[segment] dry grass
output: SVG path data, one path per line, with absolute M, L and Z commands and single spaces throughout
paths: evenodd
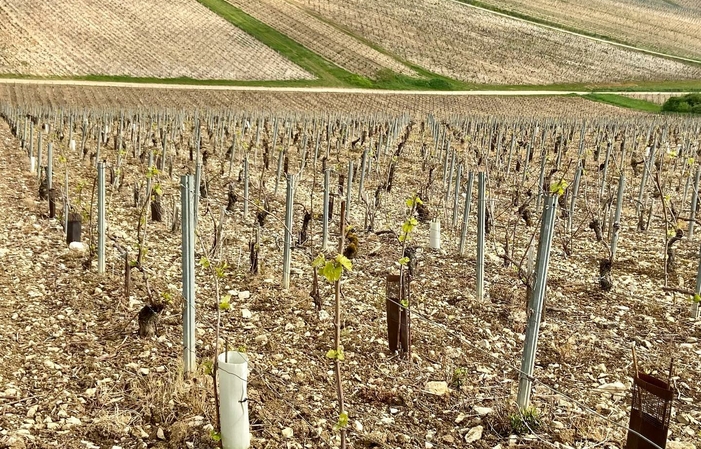
M 455 114 L 470 114 L 476 116 L 526 117 L 531 116 L 564 117 L 637 115 L 635 111 L 570 97 L 516 97 L 494 96 L 424 95 L 312 93 L 212 90 L 59 86 L 19 84 L 0 84 L 0 103 L 6 101 L 16 105 L 38 105 L 58 107 L 72 106 L 102 108 L 148 108 L 155 107 L 178 108 L 233 108 L 254 113 L 264 111 L 280 116 L 290 113 L 312 116 L 319 114 L 402 114 L 407 113 L 418 116 L 430 113 L 440 117 L 448 117 Z
M 350 72 L 374 78 L 381 70 L 386 69 L 409 76 L 418 76 L 415 72 L 394 59 L 372 48 L 358 40 L 322 21 L 298 7 L 286 1 L 261 0 L 254 2 L 242 0 L 227 0 L 233 5 L 291 38 L 302 45 Z
M 701 3 L 695 0 L 670 1 L 658 0 L 654 1 L 634 0 L 595 0 L 567 2 L 567 7 L 563 9 L 563 2 L 558 0 L 482 0 L 487 4 L 551 22 L 624 41 L 642 47 L 687 57 L 701 58 Z
M 378 0 L 350 0 L 342 2 L 333 2 L 329 0 L 294 0 L 328 19 L 348 27 L 357 33 L 413 63 L 439 74 L 474 83 L 497 84 L 599 83 L 634 80 L 691 79 L 701 77 L 701 69 L 560 32 L 471 8 L 446 0 L 400 0 L 390 3 Z
M 0 0 L 0 74 L 5 73 L 46 76 L 82 76 L 98 74 L 104 75 L 165 78 L 186 77 L 201 79 L 267 80 L 312 79 L 314 77 L 242 31 L 236 28 L 194 0 L 170 0 L 167 5 L 155 0 L 122 0 L 107 3 L 76 0 L 49 2 L 38 0 Z

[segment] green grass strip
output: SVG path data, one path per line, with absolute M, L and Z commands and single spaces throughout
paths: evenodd
M 347 87 L 351 86 L 368 88 L 373 87 L 373 83 L 365 77 L 348 72 L 323 58 L 280 32 L 247 14 L 224 0 L 197 0 L 203 5 L 232 24 L 250 35 L 318 78 L 317 80 L 307 81 L 302 84 L 310 86 Z
M 588 94 L 581 97 L 596 102 L 609 104 L 614 106 L 637 110 L 652 113 L 658 113 L 662 112 L 662 106 L 654 103 L 643 100 L 635 99 L 624 96 L 612 94 Z

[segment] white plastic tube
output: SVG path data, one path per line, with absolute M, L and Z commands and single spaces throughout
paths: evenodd
M 431 221 L 430 226 L 429 238 L 430 240 L 429 244 L 430 248 L 435 250 L 440 249 L 441 243 L 441 227 L 440 220 Z
M 247 388 L 248 361 L 244 353 L 233 351 L 220 354 L 218 358 L 218 368 L 220 412 L 222 445 L 224 449 L 248 449 L 250 445 L 249 418 Z
M 36 159 L 37 158 L 33 157 L 34 156 L 30 157 L 30 173 L 35 173 Z
M 75 152 L 76 150 L 76 141 L 72 139 L 71 138 L 69 145 L 69 147 L 71 152 Z

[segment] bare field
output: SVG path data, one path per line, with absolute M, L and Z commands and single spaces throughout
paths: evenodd
M 469 82 L 487 84 L 532 84 L 617 82 L 627 80 L 647 80 L 692 79 L 701 77 L 701 69 L 673 61 L 552 30 L 461 5 L 447 0 L 398 0 L 390 4 L 379 0 L 351 0 L 340 2 L 325 0 L 294 0 L 299 4 L 330 20 L 339 23 L 406 60 L 439 74 Z
M 101 75 L 166 78 L 187 77 L 199 79 L 266 80 L 314 79 L 313 76 L 244 32 L 233 26 L 194 0 L 170 0 L 166 5 L 156 0 L 120 0 L 108 3 L 83 0 L 67 0 L 59 2 L 49 2 L 38 0 L 0 0 L 0 74 L 15 74 L 45 76 L 72 76 Z
M 701 3 L 695 0 L 669 2 L 662 0 L 599 0 L 577 1 L 545 0 L 482 0 L 487 4 L 565 26 L 612 38 L 645 48 L 691 58 L 701 58 Z
M 204 90 L 106 87 L 62 86 L 18 84 L 0 84 L 0 103 L 7 102 L 13 105 L 31 105 L 49 107 L 132 108 L 234 108 L 244 111 L 263 111 L 277 115 L 292 113 L 305 115 L 326 114 L 399 114 L 408 113 L 414 115 L 433 114 L 440 117 L 447 117 L 457 114 L 469 114 L 473 116 L 537 117 L 565 117 L 639 115 L 636 111 L 619 108 L 574 97 L 548 97 L 428 95 L 362 94 L 329 93 L 264 92 L 260 91 Z
M 415 72 L 401 63 L 311 15 L 302 9 L 286 1 L 260 0 L 253 2 L 241 0 L 228 0 L 228 2 L 248 14 L 274 28 L 307 48 L 348 71 L 376 79 L 378 72 L 384 69 L 388 69 L 394 72 L 410 76 L 418 76 Z

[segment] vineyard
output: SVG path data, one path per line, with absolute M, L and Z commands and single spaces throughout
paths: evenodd
M 162 2 L 151 0 L 122 0 L 108 4 L 81 0 L 50 2 L 38 0 L 0 0 L 0 74 L 47 76 L 91 76 L 100 75 L 151 78 L 177 78 L 184 77 L 205 80 L 275 80 L 314 79 L 313 76 L 193 0 L 176 0 L 168 2 L 167 13 L 163 9 Z
M 622 109 L 573 97 L 481 96 L 396 94 L 379 92 L 373 93 L 315 93 L 197 89 L 154 88 L 146 86 L 135 88 L 9 83 L 0 83 L 0 100 L 19 107 L 28 105 L 53 108 L 73 108 L 77 107 L 126 109 L 133 108 L 168 108 L 174 105 L 183 109 L 212 108 L 233 108 L 249 112 L 285 113 L 301 115 L 340 113 L 370 116 L 381 113 L 400 115 L 406 112 L 418 116 L 430 113 L 442 118 L 447 118 L 453 115 L 499 116 L 510 117 L 517 116 L 550 117 L 558 115 L 573 118 L 592 116 L 608 117 L 640 115 L 635 111 Z
M 213 381 L 215 356 L 226 351 L 244 352 L 249 361 L 245 406 L 250 412 L 251 448 L 349 447 L 366 448 L 622 447 L 626 439 L 633 375 L 639 370 L 670 382 L 675 392 L 667 448 L 691 449 L 701 434 L 701 339 L 698 223 L 701 123 L 698 119 L 628 113 L 577 98 L 477 98 L 263 93 L 145 89 L 46 87 L 0 85 L 0 205 L 5 276 L 0 277 L 0 337 L 7 351 L 0 367 L 1 443 L 8 447 L 49 447 L 52 440 L 66 447 L 217 447 L 219 415 Z M 534 360 L 522 356 L 535 337 Z
M 471 83 L 502 85 L 586 83 L 610 83 L 639 80 L 683 80 L 698 79 L 701 73 L 698 67 L 645 54 L 496 15 L 487 11 L 480 11 L 449 0 L 398 1 L 391 4 L 377 0 L 354 0 L 339 2 L 324 0 L 295 0 L 296 4 L 334 23 L 341 24 L 352 32 L 412 63 L 438 74 Z M 570 12 L 558 5 L 563 12 Z
M 311 50 L 350 72 L 359 74 L 374 79 L 383 71 L 388 70 L 408 76 L 418 76 L 415 72 L 399 62 L 326 23 L 290 3 L 267 0 L 252 2 L 237 0 L 227 0 L 233 5 L 274 28 Z
M 562 2 L 550 0 L 487 0 L 474 3 L 498 8 L 507 12 L 519 14 L 597 35 L 601 35 L 644 48 L 696 59 L 701 59 L 701 38 L 697 32 L 701 24 L 701 5 L 693 0 L 686 0 L 669 2 L 664 0 L 654 1 L 632 0 L 594 0 L 586 2 L 567 2 L 567 8 L 562 8 Z

